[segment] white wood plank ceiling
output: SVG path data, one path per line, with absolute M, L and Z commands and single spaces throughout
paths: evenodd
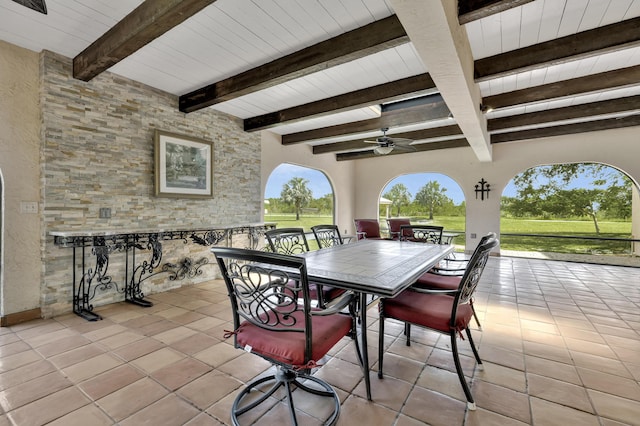
M 238 74 L 320 42 L 395 14 L 390 0 L 219 0 L 112 67 L 109 71 L 179 96 L 204 86 Z M 536 0 L 518 7 L 465 24 L 474 60 L 480 59 L 640 16 L 640 0 Z M 428 72 L 412 44 L 409 43 L 212 106 L 218 110 L 244 119 Z M 47 0 L 48 15 L 39 14 L 11 1 L 0 2 L 0 40 L 36 51 L 46 49 L 73 58 L 143 2 L 139 0 Z M 478 82 L 481 93 L 484 97 L 640 64 L 640 47 L 630 46 L 625 50 L 597 55 Z M 640 82 L 627 87 L 500 109 L 487 114 L 488 118 L 501 117 L 640 94 Z M 356 108 L 350 111 L 276 127 L 270 130 L 281 135 L 376 117 L 380 112 L 370 108 Z M 415 129 L 449 124 L 446 119 L 437 122 L 390 129 L 390 134 Z M 350 138 L 337 136 L 329 140 L 338 141 Z

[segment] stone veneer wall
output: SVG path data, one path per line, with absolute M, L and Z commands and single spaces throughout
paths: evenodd
M 178 112 L 178 97 L 107 72 L 88 82 L 73 79 L 71 59 L 46 51 L 41 54 L 42 160 L 44 271 L 42 310 L 45 317 L 71 311 L 71 249 L 56 247 L 48 233 L 53 230 L 93 230 L 220 225 L 259 222 L 261 209 L 260 184 L 260 135 L 243 132 L 241 121 L 227 115 L 208 109 L 188 114 Z M 213 199 L 158 198 L 154 196 L 154 146 L 153 135 L 155 128 L 212 141 L 214 145 Z M 153 279 L 152 288 L 143 288 L 146 294 L 185 284 Z M 111 291 L 98 298 L 96 305 L 124 299 L 122 295 Z M 109 207 L 113 210 L 111 219 L 99 219 L 100 207 Z M 211 255 L 206 248 L 202 255 Z

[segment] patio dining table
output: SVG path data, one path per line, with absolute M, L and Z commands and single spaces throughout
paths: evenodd
M 367 398 L 371 400 L 367 339 L 366 310 L 368 302 L 372 297 L 394 297 L 414 283 L 416 279 L 435 265 L 453 251 L 453 246 L 429 244 L 403 241 L 379 240 L 365 240 L 350 244 L 340 245 L 300 254 L 306 261 L 309 280 L 313 282 L 354 291 L 359 297 L 359 311 L 361 350 Z

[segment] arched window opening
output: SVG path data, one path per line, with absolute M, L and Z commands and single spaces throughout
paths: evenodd
M 388 233 L 387 219 L 394 218 L 408 218 L 412 224 L 431 224 L 444 227 L 445 235 L 448 239 L 464 248 L 465 240 L 466 204 L 462 188 L 452 179 L 445 175 L 438 173 L 416 173 L 399 176 L 389 181 L 382 190 L 379 202 L 379 212 L 381 228 Z
M 286 163 L 278 166 L 270 175 L 265 188 L 264 211 L 264 222 L 275 222 L 277 228 L 290 227 L 302 227 L 309 233 L 311 226 L 322 224 L 334 224 L 334 192 L 330 181 L 322 171 L 306 167 Z
M 633 243 L 632 225 L 635 184 L 625 173 L 613 167 L 599 163 L 567 163 L 533 167 L 515 176 L 504 189 L 501 201 L 501 254 L 506 255 L 547 258 L 595 263 L 628 264 L 635 262 L 640 266 L 636 253 L 637 245 Z

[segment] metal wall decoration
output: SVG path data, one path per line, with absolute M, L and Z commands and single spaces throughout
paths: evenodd
M 476 199 L 478 198 L 478 194 L 480 194 L 481 201 L 485 199 L 485 193 L 487 199 L 489 198 L 490 186 L 490 184 L 485 181 L 483 177 L 475 186 Z

